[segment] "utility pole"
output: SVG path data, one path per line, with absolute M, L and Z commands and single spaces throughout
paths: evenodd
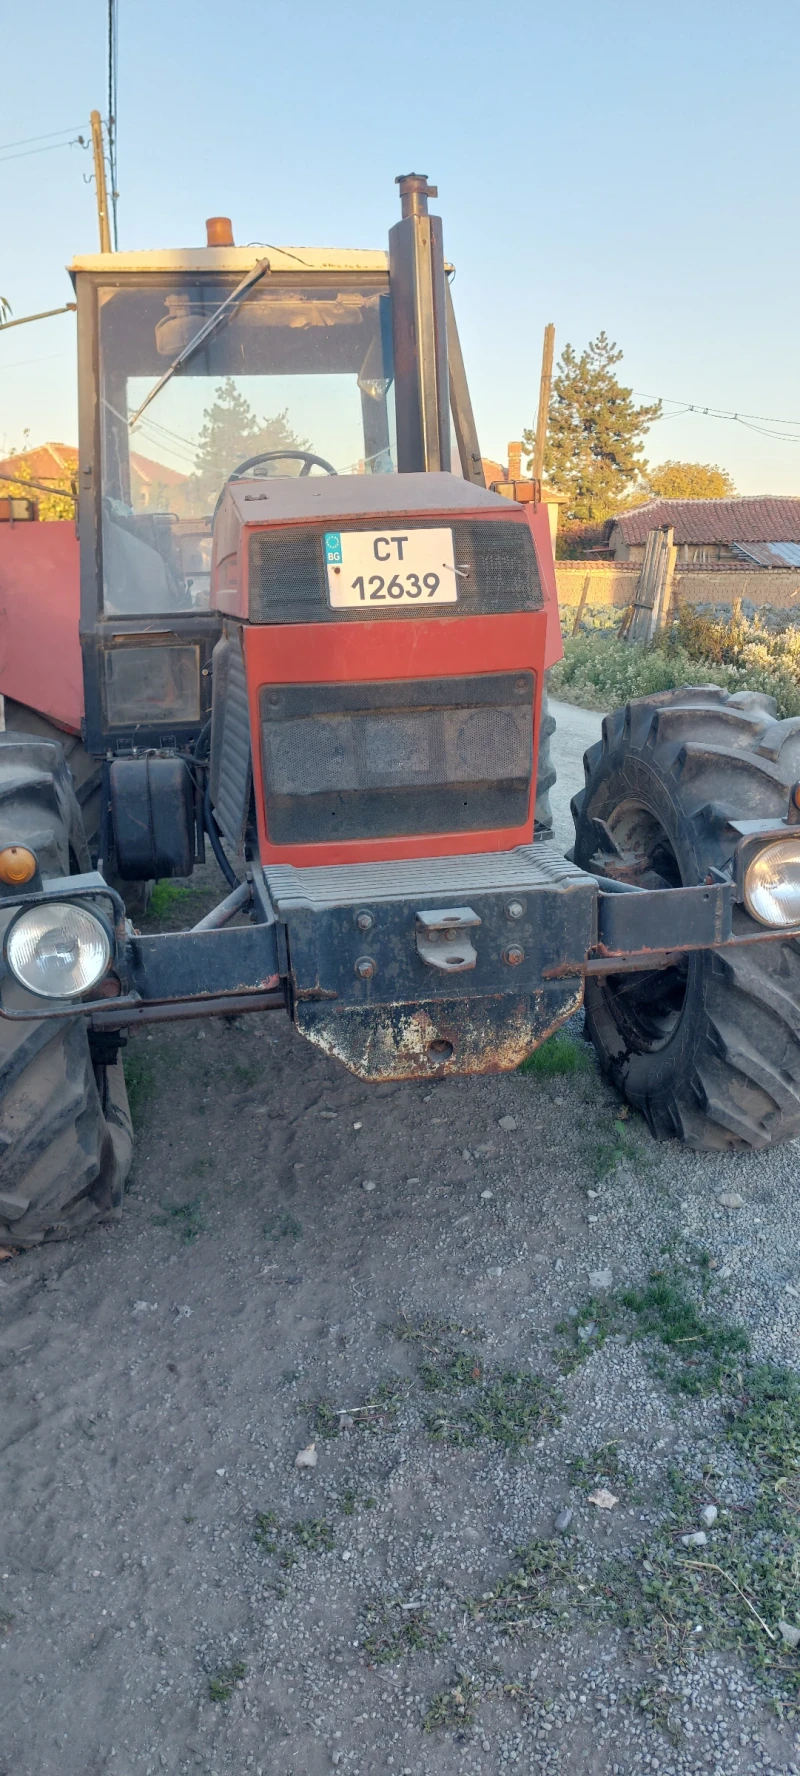
M 101 253 L 111 253 L 111 243 L 107 197 L 102 123 L 99 111 L 92 110 L 90 117 L 93 150 L 100 247 Z
M 555 328 L 551 322 L 545 326 L 544 335 L 538 409 L 532 465 L 532 478 L 534 483 L 541 482 L 543 473 L 545 442 L 548 422 L 554 350 Z

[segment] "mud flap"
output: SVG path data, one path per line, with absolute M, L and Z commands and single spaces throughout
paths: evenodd
M 311 1001 L 294 1002 L 294 1021 L 299 1032 L 315 1045 L 341 1062 L 355 1075 L 374 1082 L 453 1075 L 495 1073 L 513 1070 L 548 1036 L 580 1007 L 584 993 L 581 978 L 548 985 L 530 994 L 517 997 L 506 995 L 355 1008 Z

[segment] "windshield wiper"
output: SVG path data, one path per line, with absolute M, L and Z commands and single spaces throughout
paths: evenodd
M 163 387 L 210 335 L 221 322 L 227 319 L 245 295 L 270 269 L 270 261 L 266 259 L 259 261 L 216 310 L 191 341 L 183 349 L 165 371 L 128 422 L 129 430 L 133 429 L 146 409 Z

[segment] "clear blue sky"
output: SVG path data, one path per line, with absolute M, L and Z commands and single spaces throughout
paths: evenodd
M 504 457 L 506 442 L 534 418 L 543 324 L 555 321 L 557 346 L 582 345 L 602 327 L 624 348 L 624 377 L 639 392 L 800 422 L 800 233 L 797 213 L 800 10 L 796 0 L 763 0 L 758 9 L 735 0 L 576 0 L 553 9 L 501 7 L 472 0 L 404 0 L 400 8 L 316 0 L 276 7 L 268 1 L 120 0 L 119 125 L 120 246 L 202 245 L 207 214 L 231 214 L 237 241 L 382 246 L 398 212 L 394 175 L 416 169 L 438 183 L 447 254 L 458 266 L 454 294 L 484 454 Z M 2 27 L 2 143 L 87 122 L 93 105 L 105 112 L 105 0 L 8 7 Z M 90 155 L 68 148 L 3 162 L 0 289 L 19 315 L 70 299 L 64 266 L 75 252 L 96 249 Z M 74 322 L 66 317 L 0 335 L 0 444 L 75 437 Z M 648 455 L 720 462 L 742 492 L 800 492 L 800 442 L 783 442 L 737 425 L 684 414 L 665 419 L 650 431 Z

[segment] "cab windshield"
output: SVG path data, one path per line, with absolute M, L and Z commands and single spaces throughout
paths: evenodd
M 251 474 L 393 473 L 396 468 L 390 302 L 385 278 L 329 274 L 298 278 L 268 274 L 248 291 L 206 341 L 170 376 L 134 425 L 130 423 L 156 384 L 235 288 L 239 278 L 191 274 L 98 290 L 101 390 L 103 599 L 108 614 L 133 615 L 208 608 L 212 517 L 227 476 L 254 457 L 267 457 Z

